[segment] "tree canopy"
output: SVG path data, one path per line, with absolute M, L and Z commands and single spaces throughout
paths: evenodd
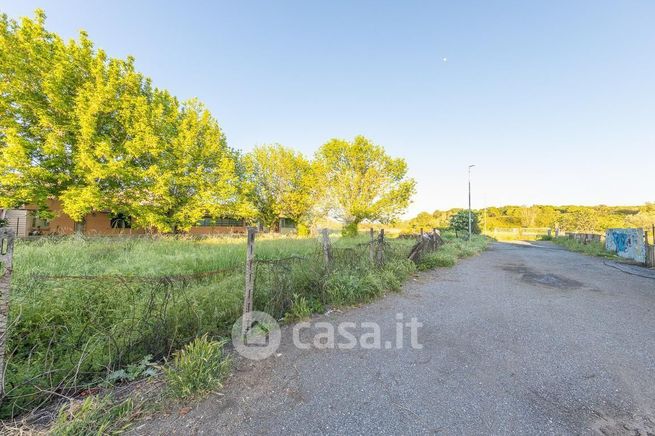
M 104 210 L 134 216 L 136 225 L 164 231 L 187 229 L 205 215 L 245 216 L 252 212 L 240 192 L 244 176 L 239 173 L 238 154 L 228 147 L 222 130 L 206 108 L 196 99 L 181 103 L 167 92 L 153 87 L 150 80 L 134 70 L 134 58 L 122 59 L 109 58 L 102 50 L 96 50 L 84 32 L 75 40 L 65 43 L 55 34 L 45 29 L 45 13 L 37 10 L 35 19 L 23 18 L 19 23 L 3 15 L 0 20 L 0 92 L 3 96 L 0 109 L 0 207 L 7 208 L 31 203 L 45 211 L 47 198 L 60 198 L 64 212 L 79 222 L 89 212 Z
M 362 136 L 358 136 L 352 141 L 333 139 L 323 145 L 316 153 L 316 161 L 320 182 L 325 191 L 323 207 L 326 213 L 344 222 L 346 233 L 356 233 L 358 224 L 364 220 L 387 222 L 396 218 L 406 209 L 415 190 L 415 181 L 407 176 L 407 165 L 404 159 L 389 157 L 384 149 Z
M 406 177 L 407 165 L 404 160 L 388 156 L 382 148 L 360 135 L 352 141 L 334 139 L 321 146 L 312 163 L 297 152 L 279 145 L 257 147 L 245 157 L 229 146 L 221 127 L 204 105 L 196 99 L 181 102 L 167 91 L 153 86 L 151 80 L 137 71 L 133 57 L 117 59 L 96 48 L 83 31 L 76 40 L 65 41 L 45 28 L 45 13 L 38 9 L 34 18 L 10 19 L 5 15 L 0 16 L 0 204 L 3 210 L 28 204 L 35 205 L 41 214 L 48 215 L 48 199 L 60 199 L 63 212 L 79 223 L 90 213 L 103 211 L 129 218 L 133 226 L 168 232 L 185 231 L 205 216 L 256 219 L 269 228 L 282 216 L 300 222 L 312 220 L 315 215 L 327 214 L 340 219 L 353 231 L 362 220 L 387 222 L 398 217 L 408 205 L 415 188 L 414 180 Z
M 245 156 L 246 169 L 251 182 L 251 196 L 259 221 L 265 226 L 272 229 L 282 217 L 294 219 L 297 223 L 308 219 L 315 204 L 318 193 L 318 187 L 313 166 L 302 154 L 277 144 L 257 147 Z
M 469 214 L 468 210 L 461 210 L 456 213 L 450 217 L 450 223 L 449 227 L 454 230 L 457 236 L 461 233 L 468 233 L 469 223 Z M 477 212 L 471 210 L 471 230 L 473 234 L 480 234 L 481 232 L 479 225 L 479 217 Z
M 655 223 L 655 203 L 647 203 L 641 206 L 558 206 L 546 205 L 490 207 L 477 210 L 478 215 L 482 225 L 490 231 L 496 228 L 517 228 L 521 227 L 556 228 L 573 232 L 580 231 L 586 231 L 601 232 L 609 228 L 632 227 L 641 227 L 649 231 Z M 437 227 L 446 227 L 451 217 L 461 209 L 452 209 L 447 211 L 433 211 L 432 216 Z M 425 227 L 429 220 L 425 211 L 407 221 L 407 226 L 415 229 L 418 225 Z

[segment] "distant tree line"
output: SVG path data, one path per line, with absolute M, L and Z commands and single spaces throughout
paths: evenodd
M 321 146 L 312 160 L 282 145 L 263 145 L 246 154 L 229 146 L 222 130 L 207 108 L 197 100 L 180 101 L 167 91 L 156 87 L 134 68 L 134 58 L 117 59 L 94 47 L 86 33 L 81 32 L 78 39 L 66 42 L 45 28 L 45 13 L 38 9 L 34 18 L 10 19 L 5 15 L 0 16 L 0 207 L 5 209 L 27 204 L 36 204 L 41 214 L 48 215 L 48 199 L 59 198 L 64 212 L 78 222 L 93 211 L 105 211 L 131 217 L 132 225 L 167 232 L 185 231 L 205 217 L 226 217 L 241 218 L 273 228 L 282 216 L 307 226 L 318 217 L 330 216 L 342 221 L 347 232 L 353 233 L 362 220 L 386 222 L 397 218 L 406 208 L 415 189 L 415 182 L 408 176 L 405 160 L 389 157 L 382 148 L 361 135 L 351 141 L 333 139 Z
M 475 211 L 481 228 L 491 231 L 495 228 L 517 228 L 521 227 L 530 228 L 539 227 L 558 228 L 570 231 L 603 231 L 609 228 L 632 227 L 650 229 L 655 222 L 655 203 L 647 203 L 641 206 L 556 206 L 544 205 L 491 207 Z M 422 212 L 404 224 L 412 229 L 438 227 L 442 228 L 450 225 L 452 217 L 465 210 L 461 209 L 453 209 L 445 211 Z

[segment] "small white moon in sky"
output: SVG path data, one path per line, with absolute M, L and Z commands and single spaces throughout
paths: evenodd
M 442 60 L 445 64 L 448 60 L 446 57 L 443 57 Z

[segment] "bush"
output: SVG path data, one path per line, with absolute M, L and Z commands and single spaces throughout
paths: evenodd
M 358 224 L 356 223 L 347 223 L 349 224 L 344 225 L 342 229 L 342 236 L 347 237 L 354 237 L 358 236 Z
M 450 227 L 457 235 L 460 233 L 467 233 L 469 224 L 469 214 L 468 210 L 462 210 L 453 215 L 450 219 Z M 477 235 L 481 233 L 479 225 L 479 217 L 476 211 L 471 211 L 471 221 L 472 233 Z
M 420 258 L 417 264 L 417 269 L 421 271 L 432 269 L 436 267 L 449 267 L 455 265 L 457 257 L 449 253 L 442 251 L 433 252 L 427 253 Z
M 213 390 L 222 387 L 222 381 L 229 371 L 231 361 L 223 353 L 223 347 L 226 341 L 211 341 L 206 335 L 196 339 L 174 354 L 172 365 L 164 368 L 164 373 L 167 384 L 167 391 L 175 398 L 190 398 Z
M 298 294 L 294 294 L 293 301 L 291 307 L 284 317 L 285 321 L 289 322 L 302 320 L 307 318 L 316 310 L 313 310 L 312 306 L 308 301 L 306 297 L 302 296 L 298 296 Z

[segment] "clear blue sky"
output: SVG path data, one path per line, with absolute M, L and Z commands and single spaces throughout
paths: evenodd
M 181 98 L 200 97 L 220 122 L 232 146 L 246 150 L 257 144 L 278 142 L 310 155 L 329 138 L 365 134 L 394 155 L 406 158 L 419 189 L 409 213 L 466 206 L 466 165 L 477 164 L 473 171 L 473 207 L 509 204 L 642 204 L 655 198 L 655 1 L 425 1 L 421 2 L 341 1 L 234 1 L 230 2 L 96 1 L 44 1 L 0 1 L 0 9 L 13 17 L 31 14 L 37 6 L 47 11 L 49 28 L 66 38 L 75 37 L 80 29 L 86 29 L 95 43 L 115 57 L 136 56 L 138 69 Z

